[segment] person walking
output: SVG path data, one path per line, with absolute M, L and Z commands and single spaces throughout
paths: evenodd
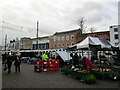
M 13 60 L 13 56 L 10 54 L 8 55 L 6 55 L 6 63 L 4 64 L 7 64 L 8 68 L 8 73 L 11 73 L 11 68 Z
M 20 68 L 21 62 L 20 56 L 21 55 L 17 54 L 16 55 L 14 58 L 15 71 L 16 73 L 19 72 L 20 72 Z

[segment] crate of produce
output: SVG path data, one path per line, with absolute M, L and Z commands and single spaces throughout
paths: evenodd
M 116 80 L 120 80 L 120 70 L 116 68 L 108 67 L 98 67 L 100 68 L 96 67 L 91 70 L 90 71 L 91 73 L 95 75 L 97 79 L 107 79 Z

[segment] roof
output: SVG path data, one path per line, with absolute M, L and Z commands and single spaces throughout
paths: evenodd
M 43 37 L 38 37 L 39 40 L 49 38 L 49 36 L 45 36 Z M 37 38 L 33 38 L 30 40 L 37 40 Z
M 87 33 L 85 34 L 91 34 L 102 33 L 111 32 L 109 31 L 97 31 L 99 32 Z
M 109 26 L 115 27 L 120 26 L 120 25 L 111 25 Z
M 71 32 L 75 32 L 80 30 L 81 29 L 76 29 L 74 30 L 65 31 L 61 32 L 57 32 L 54 34 L 53 35 L 65 34 L 69 32 L 70 33 Z

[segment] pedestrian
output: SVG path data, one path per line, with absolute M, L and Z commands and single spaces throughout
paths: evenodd
M 89 70 L 93 68 L 93 66 L 90 60 L 90 59 L 85 56 L 82 56 L 82 60 L 83 68 L 87 70 Z
M 2 64 L 4 64 L 6 59 L 6 53 L 4 54 L 2 54 Z
M 11 53 L 8 55 L 6 55 L 6 63 L 4 64 L 7 64 L 8 68 L 8 73 L 11 73 L 11 68 L 13 60 L 13 55 L 12 57 Z
M 17 54 L 16 55 L 14 58 L 15 71 L 16 73 L 19 72 L 20 72 L 20 68 L 21 62 L 20 56 L 21 55 Z

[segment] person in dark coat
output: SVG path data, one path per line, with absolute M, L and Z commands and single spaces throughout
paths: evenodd
M 6 63 L 8 67 L 8 73 L 12 72 L 11 71 L 11 68 L 13 60 L 13 56 L 11 55 L 6 55 Z
M 71 57 L 69 64 L 73 64 L 73 53 L 70 53 L 70 57 Z
M 2 64 L 4 64 L 6 59 L 6 53 L 4 54 L 2 54 Z
M 76 65 L 80 64 L 79 63 L 79 57 L 77 53 L 75 53 L 75 55 L 73 57 L 73 64 L 76 68 Z
M 21 62 L 20 56 L 17 54 L 14 58 L 15 71 L 16 72 L 20 72 L 20 68 Z

